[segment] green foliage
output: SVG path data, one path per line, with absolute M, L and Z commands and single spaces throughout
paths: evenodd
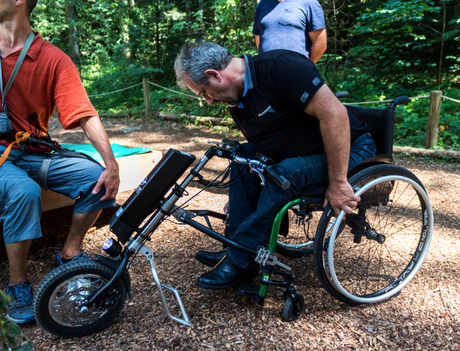
M 408 1 L 390 0 L 383 2 L 374 0 L 366 3 L 366 7 L 358 12 L 357 22 L 348 32 L 353 36 L 359 36 L 359 40 L 347 52 L 348 57 L 382 84 L 392 84 L 392 82 L 411 88 L 429 85 L 433 86 L 438 74 L 439 64 L 442 64 L 445 78 L 459 75 L 457 60 L 460 35 L 460 28 L 457 23 L 460 18 L 460 6 L 453 1 L 445 0 L 447 21 L 444 34 L 443 23 L 443 11 L 439 1 L 413 0 Z M 443 46 L 444 56 L 440 62 L 441 43 Z
M 152 82 L 173 90 L 181 91 L 175 84 L 174 61 L 182 45 L 187 41 L 208 40 L 223 45 L 236 56 L 246 53 L 257 54 L 252 31 L 253 21 L 257 0 L 158 0 L 40 0 L 32 16 L 32 25 L 44 38 L 71 55 L 69 36 L 73 25 L 78 43 L 78 67 L 89 95 L 97 95 L 125 88 L 142 82 L 142 78 L 147 77 Z M 439 89 L 446 95 L 460 100 L 460 2 L 453 0 L 320 0 L 324 10 L 328 33 L 328 50 L 317 66 L 331 88 L 336 91 L 347 90 L 350 94 L 349 102 L 391 99 L 399 95 L 415 96 L 428 95 L 430 90 Z M 203 101 L 151 86 L 152 108 L 157 111 L 181 114 L 228 117 L 228 110 L 222 106 L 209 106 Z M 396 144 L 423 147 L 428 109 L 428 99 L 413 100 L 407 107 L 399 107 L 397 113 Z M 142 84 L 134 88 L 113 94 L 90 97 L 99 112 L 143 112 Z M 443 99 L 441 113 L 439 147 L 459 149 L 460 104 Z M 74 15 L 71 19 L 65 9 L 70 5 L 74 7 Z
M 82 81 L 93 104 L 98 111 L 103 112 L 116 112 L 143 111 L 143 102 L 142 78 L 145 77 L 150 79 L 161 70 L 153 68 L 138 63 L 123 60 L 110 63 L 105 62 L 82 66 L 81 75 Z M 138 84 L 140 84 L 133 88 L 121 91 L 117 93 L 99 96 L 90 96 L 93 95 L 99 95 L 116 91 L 132 86 Z
M 395 115 L 395 144 L 399 145 L 425 148 L 426 133 L 429 104 L 429 99 L 412 100 L 407 106 L 398 106 Z M 459 116 L 460 108 L 459 104 L 448 100 L 443 100 L 441 107 L 439 128 L 438 141 L 438 148 L 443 149 L 460 149 L 460 120 Z M 446 91 L 443 91 L 443 95 L 460 96 L 460 89 L 450 89 Z M 429 91 L 421 95 L 428 95 Z
M 0 346 L 2 351 L 6 351 L 10 350 L 17 351 L 25 351 L 32 350 L 32 346 L 29 340 L 26 336 L 22 335 L 19 327 L 15 324 L 8 321 L 6 317 L 7 311 L 7 307 L 10 301 L 9 296 L 5 292 L 0 290 Z
M 181 92 L 190 96 L 185 96 L 181 94 L 176 94 L 172 92 L 158 88 L 151 93 L 152 109 L 155 111 L 178 114 L 183 114 L 198 116 L 225 117 L 229 117 L 228 109 L 222 105 L 212 106 L 205 102 L 204 100 L 193 97 L 192 92 Z

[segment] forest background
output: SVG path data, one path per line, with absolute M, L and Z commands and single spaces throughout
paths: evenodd
M 84 85 L 90 96 L 111 92 L 138 84 L 146 77 L 151 82 L 176 91 L 180 91 L 175 82 L 173 63 L 182 45 L 187 41 L 203 40 L 215 42 L 227 48 L 236 56 L 246 53 L 257 54 L 252 28 L 257 0 L 40 0 L 31 18 L 33 29 L 39 31 L 43 37 L 67 53 L 77 65 Z M 412 97 L 429 95 L 431 90 L 442 90 L 443 95 L 460 100 L 460 0 L 320 0 L 326 19 L 328 38 L 328 49 L 316 66 L 334 92 L 347 90 L 351 96 L 343 102 L 380 101 L 403 95 Z M 395 141 L 396 145 L 424 147 L 428 113 L 429 99 L 413 99 L 409 105 L 398 107 L 396 115 Z M 224 106 L 210 106 L 197 99 L 152 86 L 151 99 L 154 111 L 207 116 L 229 117 Z M 90 97 L 98 112 L 126 112 L 140 115 L 144 108 L 142 84 L 118 93 Z M 443 98 L 437 148 L 460 150 L 460 104 Z M 365 107 L 378 107 L 383 105 L 376 104 Z

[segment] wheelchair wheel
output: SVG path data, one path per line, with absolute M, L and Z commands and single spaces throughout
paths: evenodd
M 381 301 L 398 293 L 415 275 L 423 262 L 428 250 L 432 235 L 433 225 L 433 217 L 432 208 L 424 187 L 415 175 L 402 167 L 391 165 L 378 165 L 363 170 L 348 180 L 362 200 L 349 216 L 342 211 L 336 219 L 330 206 L 326 208 L 318 226 L 315 242 L 315 268 L 321 284 L 332 296 L 345 303 L 367 303 Z
M 286 217 L 283 219 L 285 228 L 280 228 L 280 233 L 277 241 L 276 252 L 288 257 L 301 257 L 301 256 L 314 253 L 313 252 L 314 239 L 316 231 L 322 212 L 322 210 L 314 210 L 308 211 L 306 219 L 298 216 L 298 210 L 299 206 L 295 205 L 286 213 Z
M 114 271 L 96 260 L 79 260 L 61 266 L 51 271 L 40 283 L 35 293 L 34 300 L 34 313 L 37 321 L 42 328 L 52 334 L 63 337 L 78 337 L 92 334 L 100 331 L 107 327 L 120 313 L 125 302 L 127 293 L 124 283 L 120 279 L 115 285 L 113 290 L 101 304 L 87 307 L 80 307 L 81 303 L 86 300 L 106 284 L 113 275 Z
M 286 300 L 283 309 L 282 315 L 284 320 L 288 322 L 294 321 L 298 319 L 300 316 L 304 308 L 304 299 L 303 295 L 299 292 L 296 292 L 295 298 L 289 295 Z

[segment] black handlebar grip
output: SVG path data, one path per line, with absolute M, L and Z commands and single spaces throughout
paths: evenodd
M 278 173 L 272 166 L 268 166 L 265 170 L 268 176 L 272 179 L 284 190 L 286 190 L 290 188 L 291 183 L 283 176 Z
M 337 92 L 335 95 L 338 99 L 345 98 L 349 96 L 349 93 L 346 91 L 339 91 L 341 92 Z
M 393 102 L 396 106 L 399 105 L 407 105 L 410 101 L 409 97 L 405 96 L 399 96 L 393 100 Z

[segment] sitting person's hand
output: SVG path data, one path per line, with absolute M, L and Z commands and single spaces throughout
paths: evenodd
M 361 200 L 360 197 L 354 195 L 354 192 L 347 180 L 346 182 L 336 183 L 330 183 L 326 193 L 325 199 L 322 207 L 326 207 L 328 203 L 330 203 L 336 215 L 338 215 L 342 209 L 348 214 L 352 213 L 353 210 Z

